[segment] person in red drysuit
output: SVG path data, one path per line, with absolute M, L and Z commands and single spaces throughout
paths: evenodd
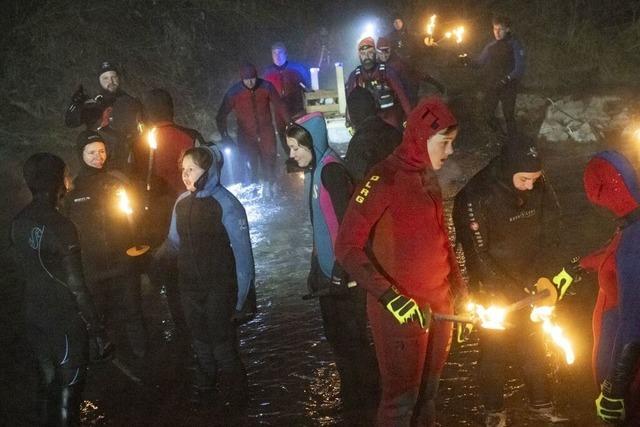
M 621 224 L 607 246 L 581 260 L 581 267 L 598 272 L 599 291 L 593 315 L 593 332 L 594 336 L 593 359 L 594 378 L 602 391 L 596 401 L 597 415 L 606 422 L 631 426 L 640 426 L 640 213 L 640 187 L 636 172 L 625 157 L 614 151 L 605 151 L 597 154 L 588 162 L 583 178 L 586 194 L 591 203 L 611 211 Z
M 235 114 L 238 127 L 237 134 L 237 140 L 238 148 L 242 157 L 243 169 L 242 174 L 247 176 L 244 183 L 255 182 L 258 178 L 265 182 L 264 189 L 267 194 L 275 183 L 276 139 L 272 119 L 271 104 L 274 108 L 277 122 L 287 122 L 289 117 L 284 104 L 273 85 L 264 79 L 258 78 L 255 66 L 249 63 L 244 63 L 240 69 L 241 81 L 237 82 L 226 92 L 216 117 L 217 128 L 223 139 L 229 138 L 227 130 L 227 117 L 233 110 Z
M 457 133 L 457 121 L 446 105 L 438 98 L 428 98 L 410 113 L 402 142 L 391 155 L 374 167 L 353 196 L 341 225 L 335 246 L 337 260 L 353 279 L 368 292 L 367 308 L 378 359 L 382 385 L 382 393 L 377 422 L 381 426 L 435 426 L 435 401 L 440 375 L 449 351 L 452 327 L 451 322 L 436 322 L 425 332 L 429 318 L 422 311 L 429 305 L 434 312 L 453 314 L 452 283 L 460 286 L 456 289 L 464 292 L 466 288 L 461 281 L 456 260 L 450 246 L 444 218 L 441 192 L 435 173 L 453 151 L 452 145 Z

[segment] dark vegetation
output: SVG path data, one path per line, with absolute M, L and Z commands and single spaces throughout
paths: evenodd
M 99 63 L 107 58 L 123 65 L 126 89 L 135 96 L 152 87 L 165 87 L 175 95 L 179 120 L 210 135 L 214 128 L 212 117 L 227 86 L 236 79 L 238 62 L 249 59 L 261 67 L 269 62 L 269 45 L 276 40 L 284 40 L 289 46 L 293 58 L 306 59 L 305 42 L 321 25 L 326 25 L 342 46 L 334 46 L 334 58 L 348 62 L 353 59 L 352 46 L 363 16 L 378 16 L 384 26 L 393 14 L 400 12 L 414 31 L 423 30 L 431 12 L 439 15 L 436 33 L 449 25 L 462 23 L 467 27 L 466 50 L 476 53 L 490 37 L 490 17 L 493 12 L 503 12 L 512 16 L 514 29 L 527 46 L 528 70 L 525 84 L 531 88 L 564 92 L 597 86 L 636 86 L 635 73 L 640 62 L 640 2 L 629 0 L 565 0 L 500 1 L 480 0 L 431 1 L 415 0 L 388 2 L 372 0 L 368 8 L 362 7 L 363 1 L 341 0 L 328 2 L 313 0 L 219 0 L 197 1 L 107 0 L 99 2 L 71 0 L 39 1 L 4 1 L 3 13 L 0 17 L 1 86 L 0 91 L 0 140 L 4 143 L 40 144 L 53 137 L 69 141 L 73 133 L 62 128 L 62 113 L 74 88 L 81 82 L 92 91 L 97 91 L 96 69 Z

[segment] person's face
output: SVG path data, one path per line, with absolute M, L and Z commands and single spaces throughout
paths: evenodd
M 313 159 L 313 154 L 312 156 L 311 150 L 304 146 L 301 146 L 296 139 L 287 136 L 287 144 L 290 149 L 290 158 L 295 160 L 299 167 L 304 168 L 308 167 L 311 163 Z
M 256 83 L 256 78 L 252 78 L 248 79 L 242 79 L 242 81 L 245 87 L 249 88 L 247 89 L 252 89 L 255 87 Z
M 446 160 L 453 152 L 453 143 L 457 135 L 457 129 L 446 133 L 446 129 L 443 129 L 428 139 L 427 144 L 428 153 L 434 170 L 438 170 L 442 168 L 443 164 Z
M 273 50 L 272 51 L 272 59 L 273 63 L 277 66 L 281 66 L 284 65 L 287 60 L 287 53 L 285 49 L 278 48 Z
M 505 37 L 509 30 L 509 27 L 506 26 L 502 24 L 494 24 L 493 27 L 493 33 L 496 40 L 501 40 Z
M 398 18 L 393 21 L 393 23 L 394 29 L 398 31 L 402 30 L 402 29 L 404 26 L 403 20 L 399 18 Z
M 192 192 L 196 190 L 195 185 L 199 178 L 204 174 L 205 170 L 203 169 L 194 162 L 191 156 L 184 156 L 182 163 L 182 178 L 185 185 L 186 189 Z
M 370 46 L 364 46 L 358 50 L 360 62 L 366 70 L 370 70 L 375 65 L 376 53 L 374 47 Z
M 390 48 L 381 48 L 376 51 L 376 55 L 378 62 L 382 63 L 386 63 L 387 62 L 389 58 L 391 53 Z
M 101 87 L 106 90 L 112 93 L 116 92 L 119 87 L 120 83 L 119 77 L 116 71 L 108 71 L 103 73 L 99 77 L 99 82 Z
M 103 167 L 107 157 L 106 149 L 104 143 L 98 141 L 85 145 L 82 154 L 83 161 L 89 166 L 97 169 L 101 169 Z
M 542 174 L 541 170 L 537 172 L 519 172 L 514 174 L 512 179 L 514 187 L 518 190 L 523 191 L 527 191 L 532 190 L 535 183 L 540 177 Z

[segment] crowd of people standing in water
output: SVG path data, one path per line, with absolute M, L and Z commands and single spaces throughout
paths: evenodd
M 272 64 L 259 74 L 254 64 L 241 64 L 238 80 L 225 94 L 215 119 L 224 144 L 230 141 L 226 118 L 233 112 L 237 122 L 236 146 L 241 158 L 243 184 L 261 181 L 264 199 L 277 198 L 277 138 L 288 159 L 288 169 L 305 172 L 305 202 L 313 232 L 313 250 L 307 283 L 309 295 L 318 297 L 325 335 L 332 349 L 339 376 L 343 416 L 348 425 L 435 426 L 437 389 L 451 343 L 453 323 L 431 319 L 430 312 L 451 316 L 471 294 L 476 301 L 513 302 L 526 296 L 523 288 L 555 270 L 545 255 L 557 242 L 558 206 L 533 139 L 517 130 L 514 112 L 517 90 L 525 71 L 525 53 L 506 16 L 493 19 L 493 39 L 469 65 L 484 73 L 486 126 L 507 136 L 503 153 L 470 180 L 455 198 L 453 216 L 457 240 L 464 252 L 468 277 L 462 276 L 446 225 L 442 194 L 436 173 L 453 153 L 460 122 L 443 99 L 436 96 L 420 98 L 420 83 L 425 77 L 414 67 L 411 35 L 400 18 L 393 21 L 394 31 L 382 38 L 365 37 L 357 43 L 358 65 L 346 83 L 348 125 L 354 132 L 344 159 L 330 147 L 323 113 L 304 113 L 304 91 L 311 87 L 306 67 L 289 60 L 285 44 L 272 44 Z M 139 100 L 124 92 L 118 67 L 105 61 L 98 70 L 101 93 L 90 98 L 80 86 L 64 116 L 68 127 L 84 126 L 75 143 L 81 167 L 73 179 L 66 164 L 53 153 L 34 153 L 23 165 L 23 177 L 34 198 L 13 220 L 10 234 L 12 249 L 25 281 L 26 334 L 40 366 L 43 425 L 77 425 L 88 364 L 110 358 L 115 352 L 140 361 L 149 353 L 139 288 L 141 272 L 166 291 L 173 321 L 190 339 L 196 365 L 192 382 L 194 394 L 204 401 L 212 396 L 233 408 L 241 408 L 250 392 L 237 336 L 238 326 L 254 319 L 256 312 L 255 267 L 246 212 L 241 202 L 220 183 L 226 157 L 218 144 L 209 144 L 197 131 L 175 124 L 172 95 L 162 89 L 151 89 Z M 584 187 L 589 202 L 612 211 L 622 223 L 607 246 L 571 267 L 597 271 L 600 290 L 594 313 L 594 373 L 600 392 L 595 402 L 596 415 L 606 422 L 638 425 L 640 418 L 640 186 L 630 161 L 615 151 L 596 153 L 584 171 Z M 513 317 L 519 332 L 480 330 L 480 390 L 486 426 L 506 426 L 508 421 L 504 398 L 504 371 L 508 355 L 522 366 L 531 417 L 541 422 L 560 423 L 570 421 L 557 412 L 546 382 L 545 348 L 540 332 L 527 318 Z M 151 148 L 140 134 L 140 126 L 152 131 L 157 145 Z M 126 194 L 135 213 L 115 209 Z M 498 103 L 502 106 L 506 127 L 494 115 Z M 125 341 L 112 345 L 116 324 Z M 138 245 L 142 233 L 152 250 Z M 136 262 L 138 255 L 150 259 L 145 263 Z

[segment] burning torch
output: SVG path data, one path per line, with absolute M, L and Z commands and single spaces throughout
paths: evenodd
M 435 28 L 436 16 L 435 14 L 431 16 L 427 25 L 427 30 L 426 28 L 427 35 L 424 40 L 425 45 L 430 47 L 431 46 L 435 46 L 436 44 L 433 37 L 434 30 Z
M 116 191 L 116 195 L 118 200 L 118 206 L 121 212 L 123 212 L 127 217 L 127 218 L 132 236 L 134 233 L 134 225 L 132 217 L 133 212 L 133 208 L 131 206 L 129 198 L 125 189 L 124 188 L 120 188 Z M 141 244 L 143 245 L 136 245 L 132 246 L 126 250 L 127 255 L 132 257 L 136 257 L 144 254 L 151 248 L 147 245 Z
M 147 172 L 146 185 L 146 190 L 149 191 L 151 190 L 151 180 L 154 161 L 155 152 L 157 148 L 157 138 L 156 134 L 157 130 L 154 126 L 147 135 L 147 140 L 149 147 L 148 168 Z

